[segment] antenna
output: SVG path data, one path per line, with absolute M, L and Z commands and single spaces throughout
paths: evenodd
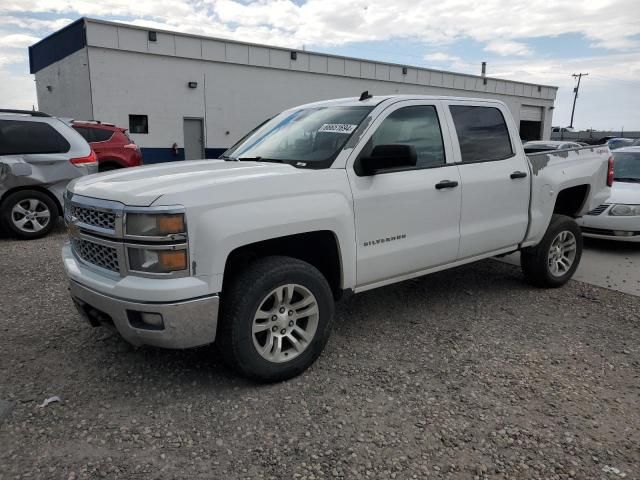
M 359 101 L 363 101 L 373 97 L 374 96 L 370 95 L 368 91 L 363 91 L 359 99 Z

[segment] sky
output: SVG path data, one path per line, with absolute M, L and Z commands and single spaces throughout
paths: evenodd
M 82 16 L 191 33 L 369 59 L 479 75 L 481 62 L 486 60 L 488 76 L 559 87 L 553 125 L 569 126 L 575 81 L 572 73 L 590 73 L 582 79 L 573 126 L 581 129 L 640 130 L 640 0 L 437 0 L 187 0 L 0 0 L 0 106 L 7 108 L 37 108 L 34 79 L 29 73 L 27 47 Z

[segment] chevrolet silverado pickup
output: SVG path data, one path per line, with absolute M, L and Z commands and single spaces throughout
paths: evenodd
M 576 270 L 582 254 L 582 238 L 575 219 L 606 201 L 613 179 L 609 148 L 595 146 L 525 155 L 515 122 L 504 103 L 492 100 L 422 96 L 362 96 L 358 98 L 325 101 L 289 109 L 256 128 L 216 160 L 177 162 L 99 174 L 72 182 L 65 193 L 65 215 L 71 238 L 62 250 L 72 298 L 82 316 L 93 325 L 112 325 L 130 344 L 174 348 L 194 347 L 215 342 L 226 361 L 242 374 L 265 382 L 293 377 L 309 367 L 321 353 L 330 335 L 335 299 L 494 256 L 520 251 L 524 278 L 541 287 L 559 287 L 568 281 Z

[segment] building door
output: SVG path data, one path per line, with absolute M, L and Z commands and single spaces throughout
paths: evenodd
M 203 123 L 202 119 L 186 118 L 184 120 L 184 146 L 185 160 L 202 159 L 205 157 L 204 152 L 204 144 Z
M 521 140 L 526 141 L 541 140 L 542 124 L 543 115 L 542 107 L 526 105 L 522 105 L 520 112 L 520 126 L 519 131 Z

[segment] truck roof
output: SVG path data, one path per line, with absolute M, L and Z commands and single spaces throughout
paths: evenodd
M 403 100 L 438 100 L 484 102 L 498 104 L 505 104 L 502 101 L 494 99 L 467 97 L 444 96 L 428 95 L 397 94 L 395 95 L 388 95 L 372 96 L 364 100 L 360 100 L 360 97 L 351 97 L 327 100 L 319 101 L 293 107 L 294 109 L 303 108 L 325 106 L 376 106 L 385 101 L 390 100 L 400 101 Z

